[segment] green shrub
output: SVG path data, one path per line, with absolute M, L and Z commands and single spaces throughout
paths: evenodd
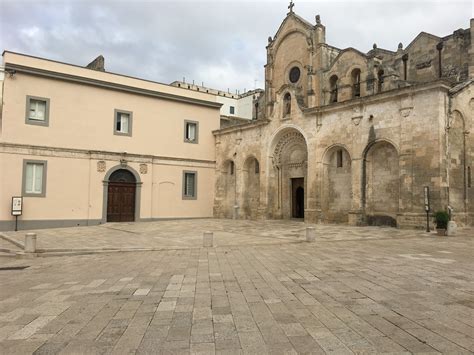
M 447 225 L 449 220 L 449 214 L 445 211 L 437 211 L 434 216 L 435 218 L 436 228 L 441 229 L 447 229 Z

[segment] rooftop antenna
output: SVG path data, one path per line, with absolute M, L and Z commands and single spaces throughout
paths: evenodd
M 258 81 L 256 78 L 254 81 L 254 89 L 258 88 L 257 87 L 257 83 Z
M 183 75 L 183 83 L 185 83 L 185 77 Z

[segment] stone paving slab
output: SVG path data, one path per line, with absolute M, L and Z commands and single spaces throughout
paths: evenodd
M 474 285 L 473 238 L 464 236 L 449 238 L 428 237 L 413 231 L 374 229 L 372 238 L 362 239 L 361 229 L 348 227 L 330 240 L 319 240 L 313 243 L 281 243 L 226 245 L 213 248 L 193 248 L 122 254 L 102 254 L 15 260 L 0 258 L 0 266 L 30 266 L 22 270 L 0 271 L 0 354 L 6 354 L 245 354 L 364 354 L 369 353 L 414 354 L 472 354 L 474 350 Z M 272 233 L 281 239 L 282 225 L 262 222 L 263 226 L 253 235 L 254 229 L 248 228 L 247 239 L 259 233 Z M 287 233 L 292 234 L 300 224 L 287 224 Z M 233 228 L 245 235 L 245 228 L 238 222 Z M 224 221 L 220 227 L 228 231 L 232 221 Z M 145 229 L 153 226 L 137 226 Z
M 209 219 L 195 219 L 193 220 L 177 220 L 135 223 L 110 223 L 98 226 L 46 229 L 31 231 L 3 232 L 2 234 L 20 244 L 24 243 L 24 235 L 28 232 L 37 232 L 37 248 L 41 251 L 57 252 L 80 251 L 133 250 L 139 249 L 152 250 L 158 249 L 193 248 L 202 246 L 202 235 L 204 231 L 214 231 L 214 244 L 220 246 L 274 244 L 291 243 L 305 241 L 305 227 L 310 226 L 315 226 L 318 240 L 336 241 L 353 240 L 365 240 L 385 238 L 408 238 L 418 236 L 436 236 L 435 232 L 430 234 L 419 230 L 401 230 L 393 228 L 371 227 L 353 227 L 341 225 L 311 225 L 296 221 L 279 220 L 275 221 L 264 221 Z M 458 235 L 474 235 L 474 228 L 460 229 Z

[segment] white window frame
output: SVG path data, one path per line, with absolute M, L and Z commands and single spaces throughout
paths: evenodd
M 192 143 L 197 144 L 199 141 L 199 123 L 198 121 L 186 120 L 184 122 L 184 142 L 188 143 Z M 190 124 L 194 124 L 195 126 L 195 138 L 192 140 L 188 138 L 188 125 Z
M 131 111 L 127 111 L 118 109 L 114 109 L 114 133 L 115 135 L 126 136 L 132 136 L 132 135 L 133 113 Z M 128 115 L 128 132 L 124 132 L 120 131 L 117 130 L 117 125 L 118 121 L 122 114 L 124 114 Z

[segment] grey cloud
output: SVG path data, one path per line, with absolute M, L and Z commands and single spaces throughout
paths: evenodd
M 287 12 L 287 1 L 220 1 L 216 2 L 188 1 L 10 1 L 2 0 L 0 7 L 0 48 L 80 65 L 85 65 L 99 54 L 105 55 L 107 70 L 167 83 L 185 76 L 187 80 L 221 89 L 241 90 L 253 88 L 254 80 L 258 80 L 258 86 L 262 87 L 266 55 L 265 48 L 268 36 L 273 36 Z M 400 41 L 406 46 L 419 32 L 424 31 L 443 36 L 460 27 L 467 28 L 472 14 L 472 1 L 448 2 L 433 1 L 403 2 L 384 1 L 348 2 L 320 1 L 304 2 L 296 1 L 295 11 L 310 22 L 314 22 L 314 15 L 320 14 L 327 31 L 327 43 L 342 48 L 352 46 L 364 51 L 369 50 L 375 41 L 380 47 L 395 50 Z

